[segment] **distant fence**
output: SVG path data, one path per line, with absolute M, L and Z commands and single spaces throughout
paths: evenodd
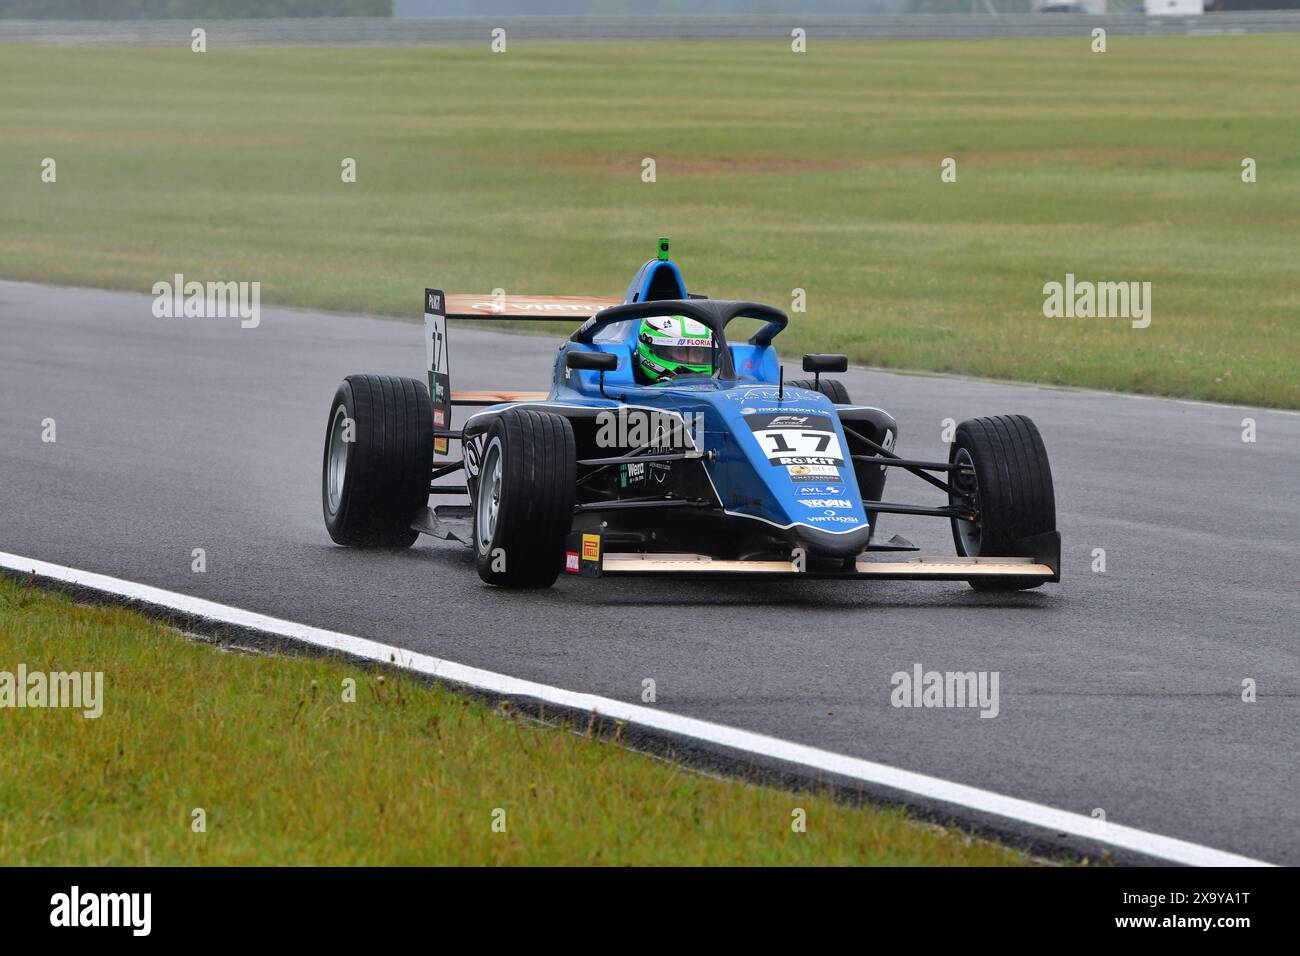
M 1093 16 L 1075 14 L 943 15 L 906 14 L 902 15 L 666 16 L 640 17 L 563 16 L 448 19 L 334 18 L 246 20 L 88 21 L 0 21 L 0 42 L 163 45 L 187 44 L 194 26 L 206 28 L 208 45 L 360 45 L 381 46 L 489 44 L 493 28 L 505 28 L 508 43 L 628 40 L 790 39 L 793 28 L 806 29 L 808 41 L 839 39 L 1023 37 L 1087 35 L 1092 28 L 1103 27 L 1111 35 L 1184 35 L 1300 32 L 1300 10 L 1237 12 L 1210 12 L 1200 16 L 1150 16 L 1134 13 Z

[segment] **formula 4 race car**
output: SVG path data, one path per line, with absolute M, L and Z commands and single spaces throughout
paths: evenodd
M 822 374 L 848 370 L 845 355 L 804 355 L 803 368 L 813 378 L 786 382 L 772 343 L 789 319 L 775 306 L 690 295 L 661 238 L 658 256 L 638 269 L 624 298 L 471 296 L 425 289 L 425 338 L 428 381 L 354 374 L 340 384 L 329 412 L 321 488 L 326 527 L 336 544 L 406 548 L 423 532 L 473 548 L 480 577 L 490 584 L 522 588 L 551 586 L 562 571 L 583 575 L 789 576 L 962 580 L 981 590 L 1018 590 L 1060 580 L 1060 549 L 1051 472 L 1042 439 L 1032 420 L 1018 415 L 972 419 L 957 426 L 947 462 L 915 460 L 896 455 L 897 423 L 885 410 L 851 402 L 844 386 Z M 447 321 L 460 319 L 585 320 L 558 349 L 550 392 L 451 391 Z M 885 514 L 924 515 L 950 520 L 957 556 L 920 557 L 903 537 L 876 538 L 877 518 Z M 892 504 L 881 497 L 889 469 L 902 468 L 935 486 L 946 498 L 937 505 Z M 735 319 L 758 325 L 747 341 L 731 341 Z M 471 411 L 459 428 L 452 428 L 453 407 Z M 469 498 L 428 507 L 430 495 Z M 463 472 L 464 484 L 446 482 Z

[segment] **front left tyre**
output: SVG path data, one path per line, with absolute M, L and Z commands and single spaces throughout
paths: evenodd
M 426 385 L 414 379 L 373 375 L 350 375 L 341 383 L 331 404 L 322 467 L 322 503 L 326 527 L 334 543 L 357 547 L 409 547 L 420 534 L 410 527 L 419 510 L 427 506 L 433 450 L 432 409 Z
M 982 417 L 958 424 L 948 459 L 955 468 L 951 475 L 950 506 L 974 512 L 974 520 L 951 519 L 956 552 L 963 557 L 1028 557 L 1020 545 L 1025 539 L 1056 531 L 1054 486 L 1046 449 L 1036 425 L 1024 415 Z M 969 582 L 975 590 L 1023 590 L 1041 586 L 1042 578 L 1009 578 L 983 580 L 973 579 Z

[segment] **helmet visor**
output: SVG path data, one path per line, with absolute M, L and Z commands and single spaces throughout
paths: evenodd
M 667 345 L 653 344 L 652 348 L 656 355 L 671 363 L 701 367 L 712 367 L 713 357 L 713 348 L 708 345 Z

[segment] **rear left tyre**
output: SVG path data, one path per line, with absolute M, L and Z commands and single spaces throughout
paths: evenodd
M 373 375 L 350 375 L 340 384 L 330 408 L 322 468 L 322 504 L 326 528 L 335 544 L 357 547 L 409 547 L 419 535 L 410 525 L 420 509 L 427 506 L 433 450 L 433 426 L 430 400 L 425 384 L 413 379 Z

